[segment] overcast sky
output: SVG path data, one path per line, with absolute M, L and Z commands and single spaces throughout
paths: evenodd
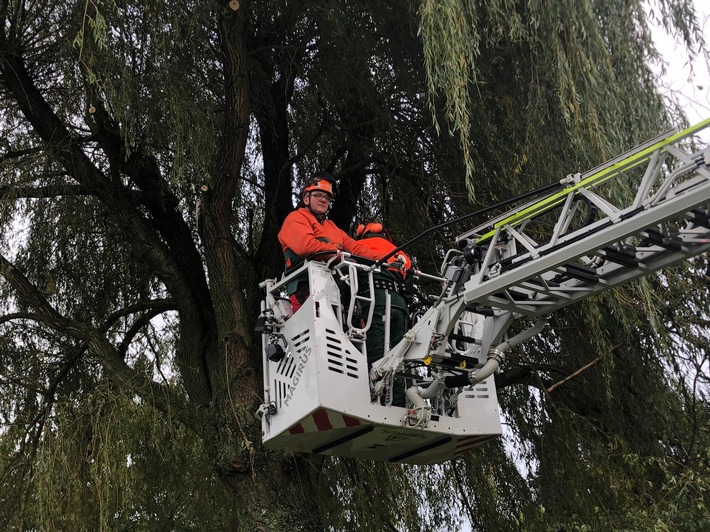
M 691 125 L 710 117 L 710 75 L 708 65 L 703 58 L 697 57 L 691 62 L 683 46 L 677 43 L 660 28 L 656 33 L 656 43 L 660 51 L 667 60 L 667 72 L 664 78 L 664 87 L 677 93 L 679 100 L 684 106 Z M 694 0 L 700 26 L 704 29 L 705 40 L 710 46 L 710 3 L 706 0 Z M 704 136 L 710 139 L 710 134 Z

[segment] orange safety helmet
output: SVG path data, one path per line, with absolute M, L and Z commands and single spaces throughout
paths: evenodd
M 318 191 L 323 192 L 329 195 L 334 199 L 335 195 L 336 182 L 332 175 L 327 172 L 318 172 L 311 181 L 310 179 L 302 191 L 301 196 L 302 197 L 307 193 Z
M 384 227 L 382 223 L 377 222 L 373 222 L 366 225 L 359 224 L 356 230 L 356 236 L 358 239 L 365 238 L 369 235 L 374 237 L 374 234 L 381 235 L 392 243 L 392 238 L 390 232 Z

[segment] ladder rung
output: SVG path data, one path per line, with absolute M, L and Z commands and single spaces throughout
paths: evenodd
M 599 282 L 599 276 L 594 268 L 592 268 L 578 264 L 569 263 L 569 264 L 564 265 L 567 277 L 590 283 L 595 283 Z M 561 282 L 565 278 L 562 274 L 555 276 L 555 281 Z
M 493 296 L 503 299 L 511 299 L 514 301 L 526 301 L 530 299 L 530 297 L 528 294 L 513 290 L 514 289 L 507 289 L 506 293 L 502 293 L 496 294 Z
M 631 249 L 625 249 L 621 250 L 611 247 L 604 247 L 602 250 L 606 259 L 626 267 L 635 268 L 639 266 L 639 262 L 635 254 L 635 250 Z
M 707 213 L 702 211 L 698 209 L 693 209 L 691 212 L 692 216 L 691 220 L 694 224 L 699 225 L 708 229 L 710 229 L 710 219 Z
M 556 288 L 560 286 L 560 283 L 552 279 L 548 280 L 544 282 L 538 278 L 532 278 L 527 280 L 527 283 L 539 286 L 545 288 L 547 287 L 552 288 Z
M 680 251 L 681 247 L 681 241 L 674 236 L 664 235 L 661 231 L 656 228 L 649 228 L 645 231 L 650 244 L 657 245 L 673 252 Z

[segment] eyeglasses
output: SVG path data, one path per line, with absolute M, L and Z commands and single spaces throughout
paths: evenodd
M 313 192 L 311 194 L 310 192 L 310 197 L 315 199 L 318 200 L 326 200 L 327 202 L 331 202 L 332 198 L 328 195 L 323 193 Z

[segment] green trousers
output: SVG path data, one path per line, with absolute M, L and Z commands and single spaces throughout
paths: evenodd
M 385 320 L 384 322 L 387 290 L 374 289 L 374 309 L 372 322 L 367 334 L 366 342 L 368 365 L 372 366 L 374 362 L 381 359 L 384 355 L 385 331 Z M 396 292 L 390 290 L 391 303 L 389 321 L 389 344 L 390 350 L 401 341 L 406 330 L 408 311 L 407 305 L 403 296 Z M 404 379 L 397 377 L 394 381 L 392 405 L 404 407 L 406 402 L 404 386 L 405 387 Z M 369 312 L 369 305 L 365 305 L 363 309 L 363 316 Z

